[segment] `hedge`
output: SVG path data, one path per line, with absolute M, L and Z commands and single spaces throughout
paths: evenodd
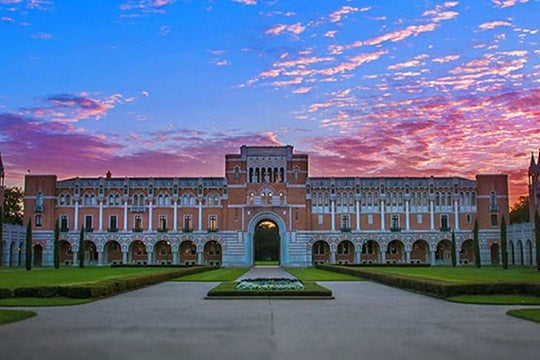
M 348 266 L 324 265 L 317 265 L 316 267 L 321 269 L 358 276 L 384 284 L 391 286 L 415 291 L 434 296 L 443 298 L 461 295 L 480 295 L 503 294 L 518 294 L 540 296 L 540 283 L 522 283 L 518 282 L 500 283 L 486 283 L 456 284 L 429 279 L 423 279 L 413 278 L 401 275 L 375 272 L 368 269 Z
M 72 285 L 47 286 L 25 287 L 21 287 L 13 289 L 0 289 L 0 298 L 21 297 L 57 297 L 80 298 L 96 298 L 109 296 L 136 289 L 170 280 L 178 277 L 210 270 L 216 268 L 213 266 L 205 266 L 185 267 L 162 273 L 141 274 L 126 276 L 98 281 L 94 283 L 84 283 Z

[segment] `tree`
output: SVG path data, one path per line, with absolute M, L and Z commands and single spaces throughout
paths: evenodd
M 501 243 L 502 261 L 503 269 L 508 269 L 508 263 L 507 242 L 506 221 L 503 215 L 501 222 L 500 234 L 501 238 Z
M 21 188 L 17 187 L 6 187 L 4 193 L 4 199 L 3 210 L 4 222 L 10 224 L 23 225 L 23 193 Z
M 476 218 L 475 221 L 473 229 L 473 244 L 475 263 L 476 267 L 479 268 L 481 267 L 481 257 L 480 253 L 479 234 L 479 228 L 478 221 Z
M 32 226 L 31 219 L 29 219 L 26 232 L 26 241 L 25 248 L 26 246 L 25 266 L 27 271 L 30 271 L 32 266 Z
M 79 241 L 78 258 L 79 266 L 80 268 L 84 268 L 84 228 L 81 226 Z
M 530 221 L 529 201 L 529 196 L 520 196 L 516 203 L 513 204 L 510 210 L 510 224 L 531 222 Z
M 55 270 L 60 268 L 59 249 L 59 239 L 60 233 L 59 220 L 57 219 L 55 223 L 54 234 L 53 252 L 54 266 Z
M 0 268 L 3 264 L 3 247 L 4 249 L 3 242 L 3 208 L 0 203 Z
M 451 256 L 452 266 L 455 267 L 456 267 L 457 263 L 456 248 L 456 242 L 455 233 L 456 232 L 452 231 L 451 250 Z
M 538 211 L 535 211 L 534 226 L 535 224 L 535 235 L 536 255 L 536 262 L 537 270 L 540 271 L 540 217 Z

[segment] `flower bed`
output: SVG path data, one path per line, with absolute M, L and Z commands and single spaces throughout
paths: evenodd
M 246 279 L 239 282 L 236 286 L 236 290 L 241 291 L 299 291 L 304 289 L 304 285 L 300 280 L 284 278 L 278 279 L 257 278 L 255 279 Z
M 291 283 L 287 285 L 290 288 L 278 288 L 275 283 L 271 288 L 263 288 L 264 284 L 256 282 L 257 289 L 251 289 L 245 288 L 241 290 L 236 287 L 242 282 L 222 282 L 207 293 L 206 299 L 245 299 L 249 298 L 254 299 L 261 298 L 284 299 L 333 299 L 332 291 L 313 282 L 307 281 L 303 283 L 298 280 L 294 281 L 286 280 Z M 304 288 L 298 289 L 293 288 L 296 282 L 300 282 Z

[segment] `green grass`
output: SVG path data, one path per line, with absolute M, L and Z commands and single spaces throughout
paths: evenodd
M 258 296 L 267 298 L 268 297 L 281 297 L 286 296 L 309 297 L 332 297 L 332 291 L 314 282 L 304 282 L 304 289 L 302 290 L 267 291 L 237 291 L 236 288 L 237 282 L 231 281 L 229 282 L 223 282 L 210 290 L 207 295 L 209 297 L 215 296 L 238 297 L 256 297 Z
M 0 310 L 0 325 L 1 325 L 22 320 L 28 318 L 33 317 L 37 315 L 34 311 L 16 310 Z
M 46 286 L 64 285 L 86 283 L 93 283 L 102 280 L 130 275 L 146 273 L 165 272 L 175 270 L 174 268 L 122 268 L 100 267 L 74 268 L 67 267 L 56 270 L 52 268 L 39 268 L 28 271 L 21 269 L 9 269 L 3 268 L 0 272 L 0 288 L 5 288 L 12 289 L 20 287 Z
M 515 309 L 513 310 L 507 310 L 506 314 L 511 316 L 535 322 L 540 323 L 540 309 Z
M 249 270 L 248 268 L 219 268 L 221 269 L 212 270 L 201 273 L 188 275 L 177 278 L 172 281 L 192 281 L 211 282 L 234 281 Z
M 88 303 L 92 301 L 91 299 L 76 299 L 70 298 L 53 297 L 49 298 L 6 298 L 0 299 L 0 306 L 13 307 L 34 307 L 53 306 L 57 306 L 78 305 Z
M 361 278 L 356 276 L 329 271 L 315 268 L 286 268 L 285 270 L 296 277 L 300 280 L 305 281 L 355 281 L 364 280 Z
M 280 264 L 280 262 L 278 261 L 255 261 L 254 264 L 256 266 L 279 266 Z
M 518 267 L 514 267 L 504 270 L 500 267 L 485 267 L 479 268 L 468 266 L 461 266 L 456 268 L 443 266 L 433 266 L 431 267 L 414 268 L 403 267 L 405 268 L 391 267 L 369 267 L 363 268 L 373 272 L 389 273 L 402 275 L 410 277 L 436 280 L 443 281 L 450 283 L 459 283 L 464 284 L 473 283 L 524 282 L 540 282 L 540 273 L 532 268 Z
M 540 305 L 540 297 L 533 296 L 529 295 L 505 295 L 500 294 L 496 295 L 466 295 L 451 297 L 445 299 L 452 302 L 472 304 L 509 305 Z

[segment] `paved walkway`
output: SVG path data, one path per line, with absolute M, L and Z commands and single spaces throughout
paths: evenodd
M 247 272 L 238 278 L 237 281 L 248 279 L 265 278 L 274 278 L 272 279 L 280 278 L 293 279 L 297 279 L 296 277 L 286 271 L 282 268 L 278 266 L 254 266 Z
M 540 325 L 504 315 L 509 306 L 488 306 L 456 304 L 366 281 L 353 282 L 320 282 L 333 291 L 336 299 L 323 301 L 299 300 L 204 300 L 205 293 L 216 283 L 184 282 L 168 282 L 83 305 L 62 307 L 37 308 L 37 317 L 0 327 L 0 358 L 5 359 L 76 359 L 80 360 L 111 359 L 254 359 L 267 360 L 290 359 L 300 360 L 335 359 L 503 359 L 538 360 L 540 352 Z

